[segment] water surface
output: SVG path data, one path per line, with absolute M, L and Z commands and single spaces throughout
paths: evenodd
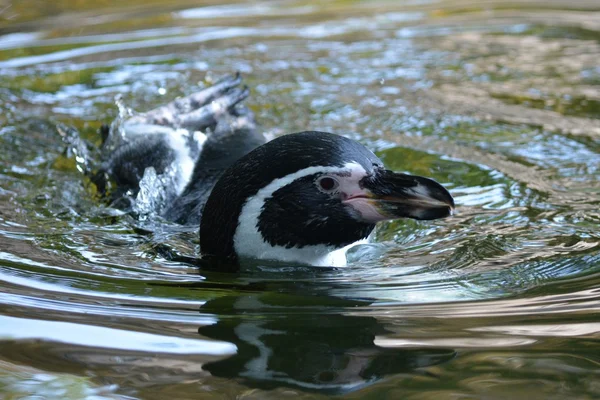
M 600 397 L 600 244 L 600 7 L 596 1 L 336 1 L 325 4 L 290 0 L 222 4 L 208 1 L 36 1 L 0 3 L 0 391 L 8 399 L 33 394 L 48 398 L 169 398 L 318 399 L 336 395 L 349 399 L 503 398 L 586 399 Z M 389 168 L 432 177 L 449 187 L 458 204 L 455 217 L 434 222 L 396 221 L 380 226 L 373 243 L 353 249 L 348 269 L 316 269 L 266 265 L 234 273 L 204 272 L 172 255 L 196 256 L 198 247 L 197 230 L 152 223 L 153 234 L 137 228 L 143 223 L 103 205 L 81 172 L 93 156 L 73 145 L 73 128 L 91 145 L 99 145 L 98 127 L 119 117 L 116 101 L 141 112 L 192 92 L 233 71 L 241 71 L 253 94 L 248 101 L 265 133 L 272 136 L 309 129 L 330 131 L 356 138 L 377 152 Z

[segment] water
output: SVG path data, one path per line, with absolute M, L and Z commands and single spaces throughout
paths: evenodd
M 214 4 L 196 1 L 109 2 L 25 1 L 0 3 L 0 393 L 7 398 L 36 395 L 47 398 L 167 398 L 320 399 L 336 394 L 348 399 L 498 398 L 587 399 L 600 397 L 600 256 L 599 235 L 600 211 L 600 7 L 596 1 L 511 2 L 425 1 L 338 1 L 325 4 L 297 1 Z M 374 243 L 353 249 L 350 268 L 335 270 L 266 265 L 234 273 L 204 272 L 172 255 L 195 256 L 198 247 L 197 230 L 149 221 L 155 231 L 148 235 L 141 222 L 101 204 L 92 185 L 80 172 L 95 152 L 73 142 L 72 127 L 88 142 L 99 144 L 98 128 L 119 116 L 115 98 L 134 110 L 144 111 L 205 86 L 219 76 L 240 70 L 253 93 L 249 103 L 265 133 L 272 136 L 311 128 L 346 134 L 375 149 L 390 168 L 434 177 L 452 190 L 458 209 L 453 218 L 431 222 L 397 221 L 380 226 Z

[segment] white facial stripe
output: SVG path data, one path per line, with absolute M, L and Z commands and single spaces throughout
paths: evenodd
M 331 246 L 321 245 L 305 246 L 301 248 L 287 248 L 280 246 L 273 246 L 264 240 L 258 229 L 259 216 L 266 201 L 272 197 L 273 193 L 300 178 L 318 173 L 346 173 L 366 175 L 366 170 L 356 162 L 346 163 L 343 167 L 317 166 L 309 167 L 283 177 L 276 179 L 247 199 L 240 213 L 238 224 L 234 237 L 234 247 L 237 254 L 243 258 L 267 259 L 321 266 L 346 266 L 345 249 L 342 255 Z

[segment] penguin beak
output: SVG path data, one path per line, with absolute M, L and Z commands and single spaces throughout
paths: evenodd
M 372 175 L 363 178 L 359 183 L 360 189 L 354 193 L 348 194 L 343 202 L 352 207 L 360 214 L 363 220 L 374 223 L 378 221 L 405 217 L 420 220 L 429 220 L 443 218 L 452 215 L 455 207 L 454 201 L 451 195 L 442 185 L 431 179 L 419 176 L 397 173 L 387 170 L 380 170 Z

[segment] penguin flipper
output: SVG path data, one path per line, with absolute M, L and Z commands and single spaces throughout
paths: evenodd
M 234 101 L 236 104 L 243 100 L 247 95 L 242 98 L 237 97 L 230 94 L 243 81 L 239 73 L 238 73 L 234 75 L 228 75 L 222 78 L 213 85 L 185 97 L 176 99 L 164 105 L 149 111 L 130 117 L 126 122 L 126 126 L 141 125 L 156 125 L 174 128 L 187 128 L 191 130 L 204 130 L 210 123 L 214 124 L 215 116 L 211 119 L 206 117 L 198 122 L 193 123 L 194 120 L 198 120 L 199 114 L 204 115 L 210 114 L 211 109 L 219 111 L 217 107 L 210 107 L 213 102 L 221 103 L 228 108 L 232 105 L 228 103 Z

